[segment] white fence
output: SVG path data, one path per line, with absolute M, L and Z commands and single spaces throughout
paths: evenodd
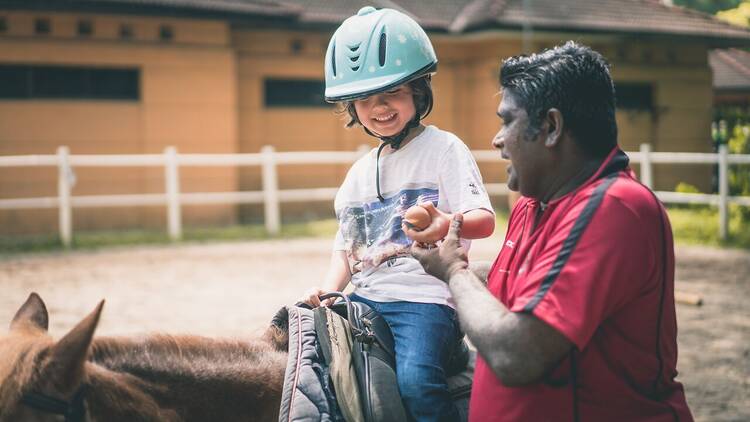
M 235 154 L 178 154 L 174 147 L 167 147 L 162 154 L 118 155 L 71 155 L 67 147 L 58 147 L 57 155 L 0 156 L 0 167 L 56 166 L 58 170 L 58 195 L 54 197 L 0 199 L 0 209 L 30 209 L 58 208 L 60 238 L 65 246 L 70 246 L 72 238 L 72 208 L 100 207 L 167 206 L 167 231 L 171 239 L 178 240 L 182 237 L 181 206 L 201 204 L 264 204 L 264 218 L 266 229 L 271 235 L 280 231 L 280 203 L 333 200 L 338 187 L 326 187 L 307 189 L 279 189 L 276 169 L 279 165 L 302 164 L 351 164 L 369 149 L 366 145 L 353 152 L 330 151 L 324 152 L 276 152 L 272 146 L 264 146 L 259 153 Z M 733 197 L 728 195 L 728 169 L 730 164 L 750 164 L 750 155 L 728 154 L 726 146 L 721 146 L 718 153 L 697 153 L 651 152 L 649 144 L 642 144 L 639 152 L 628 152 L 632 162 L 640 164 L 641 179 L 647 186 L 652 187 L 652 164 L 719 164 L 719 194 L 692 194 L 662 191 L 655 192 L 663 202 L 708 204 L 719 206 L 720 238 L 727 238 L 728 203 L 750 206 L 750 197 Z M 75 181 L 74 167 L 163 167 L 165 172 L 165 192 L 161 194 L 145 194 L 73 196 L 72 191 Z M 262 190 L 200 193 L 180 193 L 179 169 L 187 166 L 262 166 Z M 502 162 L 498 151 L 483 150 L 472 152 L 478 162 Z M 504 195 L 509 191 L 504 183 L 490 183 L 485 185 L 489 195 Z

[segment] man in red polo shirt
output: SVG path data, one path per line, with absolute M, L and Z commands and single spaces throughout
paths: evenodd
M 492 142 L 510 162 L 508 187 L 523 194 L 511 213 L 505 240 L 492 267 L 468 269 L 466 254 L 459 244 L 461 215 L 454 216 L 448 236 L 438 249 L 415 244 L 412 251 L 427 271 L 450 284 L 462 328 L 479 352 L 470 407 L 470 421 L 692 421 L 681 384 L 675 381 L 677 356 L 675 307 L 673 294 L 674 260 L 672 237 L 667 214 L 653 193 L 634 178 L 625 155 L 617 146 L 614 87 L 604 58 L 589 48 L 572 42 L 541 53 L 505 59 L 499 76 L 504 94 L 497 113 L 504 125 Z

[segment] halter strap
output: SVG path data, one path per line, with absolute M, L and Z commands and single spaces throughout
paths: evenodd
M 85 414 L 84 399 L 83 389 L 81 387 L 76 393 L 70 402 L 55 398 L 48 395 L 37 392 L 30 392 L 23 395 L 21 401 L 23 404 L 40 411 L 64 416 L 66 422 L 83 422 Z

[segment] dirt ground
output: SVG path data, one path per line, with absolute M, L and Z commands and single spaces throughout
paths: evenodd
M 106 303 L 98 334 L 116 335 L 158 331 L 216 336 L 230 336 L 260 333 L 278 308 L 291 303 L 309 286 L 317 284 L 326 270 L 331 239 L 289 240 L 152 247 L 0 257 L 0 323 L 6 324 L 31 291 L 37 291 L 46 302 L 50 313 L 50 330 L 54 336 L 61 336 L 105 298 Z M 702 307 L 678 304 L 679 336 L 679 379 L 685 386 L 689 403 L 698 422 L 750 421 L 750 305 L 747 296 L 750 291 L 750 252 L 721 250 L 701 247 L 678 247 L 677 252 L 677 290 L 702 294 L 705 303 Z M 496 237 L 474 243 L 471 259 L 492 259 L 501 241 Z

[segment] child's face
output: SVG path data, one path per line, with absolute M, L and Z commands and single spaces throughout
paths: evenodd
M 408 84 L 404 84 L 385 92 L 373 95 L 363 99 L 354 101 L 354 106 L 359 120 L 364 127 L 377 134 L 383 136 L 392 136 L 398 134 L 414 116 L 416 112 L 413 97 L 413 90 Z

